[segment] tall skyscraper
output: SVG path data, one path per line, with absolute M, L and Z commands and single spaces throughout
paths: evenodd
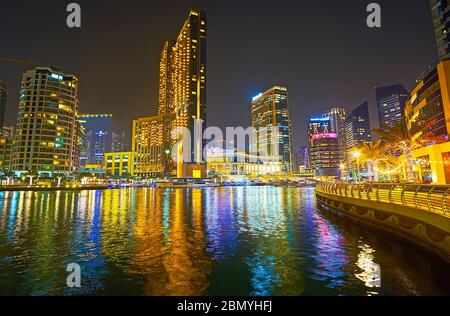
M 4 82 L 0 81 L 0 133 L 2 132 L 4 124 L 5 115 L 7 98 L 8 93 L 6 85 L 5 86 Z
M 286 87 L 275 86 L 253 98 L 252 103 L 252 126 L 256 129 L 257 135 L 253 150 L 257 152 L 260 157 L 267 156 L 274 157 L 279 156 L 282 163 L 284 164 L 285 172 L 293 172 L 291 136 L 291 123 L 288 105 L 288 93 Z M 274 133 L 276 130 L 278 133 Z
M 407 90 L 401 85 L 397 84 L 398 85 L 393 85 L 375 88 L 376 97 L 379 123 L 380 129 L 385 129 L 389 127 L 393 127 L 396 123 L 400 121 L 404 115 L 405 107 L 406 103 L 410 96 Z
M 38 67 L 24 73 L 22 79 L 12 162 L 12 170 L 19 172 L 40 172 L 48 175 L 54 172 L 73 172 L 76 166 L 75 158 L 76 152 L 76 124 L 79 104 L 78 95 L 78 79 L 73 75 L 67 75 L 56 69 L 44 67 Z
M 207 98 L 206 94 L 207 84 L 207 23 L 205 11 L 191 9 L 187 18 L 175 42 L 171 45 L 166 41 L 161 54 L 158 107 L 159 114 L 165 116 L 164 122 L 166 126 L 164 136 L 165 143 L 164 147 L 170 147 L 178 141 L 174 132 L 177 128 L 188 128 L 191 132 L 191 140 L 190 149 L 180 147 L 178 151 L 186 155 L 185 151 L 189 150 L 190 162 L 178 161 L 176 171 L 178 177 L 193 177 L 193 169 L 198 169 L 201 161 L 203 150 L 207 142 L 201 138 L 194 139 L 194 128 L 199 121 L 203 121 L 201 135 L 206 127 L 206 116 Z M 203 169 L 203 174 L 206 174 L 206 164 Z
M 438 53 L 440 60 L 442 60 L 450 57 L 450 48 L 449 44 L 450 38 L 450 5 L 448 0 L 429 0 L 430 2 L 433 23 L 434 27 Z
M 340 157 L 342 163 L 346 162 L 346 136 L 345 127 L 346 113 L 345 109 L 336 107 L 331 109 L 322 116 L 330 119 L 330 129 L 332 133 L 336 133 L 338 137 L 338 141 L 340 149 L 339 157 Z
M 351 171 L 356 169 L 355 161 L 354 152 L 358 147 L 364 143 L 371 142 L 371 132 L 370 123 L 368 102 L 366 101 L 354 110 L 349 114 L 346 120 L 346 134 L 347 156 L 347 168 Z
M 331 121 L 330 117 L 315 117 L 309 119 L 307 134 L 308 134 L 308 146 L 311 147 L 312 145 L 312 136 L 316 134 L 330 133 L 331 131 Z

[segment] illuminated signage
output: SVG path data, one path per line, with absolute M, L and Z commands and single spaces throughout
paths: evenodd
M 314 140 L 327 139 L 337 139 L 338 137 L 337 133 L 322 133 L 320 134 L 316 134 L 312 136 L 313 141 Z

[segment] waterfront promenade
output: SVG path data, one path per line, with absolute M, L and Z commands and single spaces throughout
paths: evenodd
M 364 223 L 392 233 L 421 246 L 435 253 L 450 262 L 450 186 L 421 185 L 411 184 L 368 184 L 320 183 L 316 190 L 318 207 L 355 221 Z

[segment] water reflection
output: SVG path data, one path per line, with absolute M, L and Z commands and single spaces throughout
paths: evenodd
M 449 286 L 435 286 L 431 275 L 418 273 L 424 266 L 441 264 L 425 255 L 416 259 L 419 269 L 403 258 L 414 250 L 389 240 L 381 242 L 354 226 L 345 227 L 316 210 L 314 190 L 310 189 L 267 187 L 239 187 L 183 190 L 135 189 L 71 192 L 0 192 L 0 294 L 53 295 L 98 294 L 155 295 L 279 295 L 398 294 L 411 288 L 426 289 L 425 293 L 450 293 Z M 82 288 L 68 289 L 65 283 L 67 275 L 66 266 L 70 263 L 78 263 L 82 268 Z M 417 283 L 405 285 L 389 274 L 395 265 L 396 274 Z M 403 253 L 385 256 L 388 244 L 403 248 Z M 383 273 L 383 284 L 379 283 L 381 275 L 379 267 Z

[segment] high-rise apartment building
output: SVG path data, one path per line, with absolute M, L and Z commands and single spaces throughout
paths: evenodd
M 442 60 L 450 57 L 450 48 L 449 44 L 450 38 L 450 5 L 448 0 L 429 0 L 431 8 L 433 24 L 435 32 L 436 42 L 439 56 L 440 60 Z
M 379 122 L 380 129 L 385 129 L 393 126 L 401 120 L 404 115 L 405 107 L 406 103 L 410 96 L 408 92 L 402 85 L 398 84 L 394 85 L 380 87 L 376 87 L 375 89 L 377 106 Z
M 76 166 L 75 158 L 76 152 L 76 129 L 79 103 L 78 96 L 78 79 L 73 75 L 67 75 L 56 69 L 45 67 L 38 67 L 24 73 L 22 79 L 12 162 L 12 169 L 17 172 L 38 172 L 49 175 L 54 172 L 73 172 Z
M 192 9 L 177 38 L 173 44 L 165 43 L 161 54 L 158 107 L 159 114 L 164 116 L 164 149 L 169 150 L 178 140 L 177 128 L 186 128 L 190 130 L 191 136 L 190 146 L 185 147 L 178 143 L 180 156 L 176 165 L 169 161 L 164 163 L 175 169 L 178 177 L 192 177 L 194 169 L 198 170 L 201 165 L 204 174 L 206 174 L 206 166 L 203 162 L 203 150 L 207 142 L 200 137 L 194 138 L 194 132 L 195 126 L 199 126 L 202 121 L 200 136 L 206 127 L 207 87 L 207 22 L 205 12 Z M 180 159 L 182 154 L 186 157 L 190 157 L 187 161 Z
M 253 98 L 252 103 L 252 126 L 256 131 L 256 142 L 253 146 L 253 151 L 257 153 L 263 160 L 266 156 L 273 157 L 279 157 L 279 159 L 284 165 L 284 172 L 288 173 L 293 171 L 291 136 L 291 123 L 288 105 L 288 93 L 286 87 L 275 86 Z
M 2 132 L 4 124 L 7 100 L 8 91 L 6 85 L 3 83 L 5 82 L 0 81 L 0 132 Z

